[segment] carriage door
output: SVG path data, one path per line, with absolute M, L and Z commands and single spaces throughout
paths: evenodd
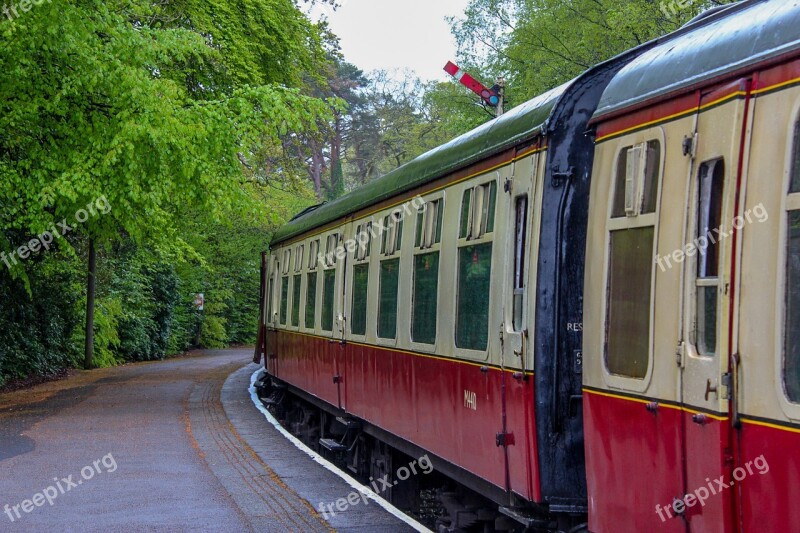
M 728 416 L 729 352 L 732 246 L 731 224 L 734 207 L 737 173 L 749 81 L 739 80 L 701 96 L 695 139 L 687 138 L 684 142 L 684 152 L 692 161 L 689 181 L 684 249 L 673 253 L 673 260 L 682 262 L 684 270 L 683 328 L 679 350 L 681 370 L 681 400 L 683 408 L 683 451 L 686 474 L 685 499 L 673 509 L 687 521 L 690 532 L 731 532 L 735 491 L 723 488 L 715 482 L 722 476 L 726 482 L 730 479 L 732 459 L 732 427 Z
M 272 255 L 268 256 L 269 264 L 267 285 L 265 289 L 267 294 L 266 311 L 266 350 L 264 363 L 265 367 L 270 374 L 277 377 L 279 375 L 278 358 L 278 299 L 280 284 L 280 266 L 278 253 L 273 251 Z
M 325 264 L 322 273 L 322 297 L 321 328 L 325 336 L 329 337 L 327 343 L 326 357 L 331 357 L 332 361 L 326 362 L 325 367 L 331 374 L 326 378 L 331 380 L 336 387 L 337 403 L 338 407 L 344 409 L 344 386 L 345 324 L 346 318 L 344 312 L 345 307 L 347 258 L 345 236 L 346 225 L 327 235 L 325 242 L 325 253 L 324 260 Z M 322 380 L 327 377 L 321 376 Z
M 531 255 L 532 215 L 535 196 L 535 178 L 539 162 L 539 154 L 535 153 L 514 163 L 511 169 L 512 179 L 503 187 L 504 177 L 501 172 L 500 186 L 507 190 L 509 208 L 497 211 L 508 213 L 508 225 L 505 252 L 506 274 L 503 278 L 504 288 L 497 292 L 504 295 L 503 330 L 503 365 L 507 371 L 503 373 L 505 387 L 503 433 L 514 436 L 514 445 L 505 447 L 506 453 L 508 490 L 532 499 L 534 492 L 532 471 L 533 449 L 533 356 L 528 333 L 531 329 L 529 310 L 533 308 L 533 301 L 529 306 L 530 282 L 536 263 Z

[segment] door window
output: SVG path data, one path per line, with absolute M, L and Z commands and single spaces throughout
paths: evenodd
M 698 217 L 696 238 L 694 242 L 698 244 L 696 275 L 695 345 L 700 355 L 713 357 L 717 351 L 717 339 L 719 316 L 719 307 L 718 300 L 720 281 L 719 273 L 720 249 L 719 235 L 722 230 L 722 209 L 725 168 L 722 158 L 701 164 L 699 172 L 698 189 Z
M 610 206 L 607 292 L 605 360 L 608 371 L 612 374 L 638 379 L 644 379 L 650 364 L 651 352 L 651 323 L 655 236 L 655 227 L 659 178 L 661 170 L 661 144 L 656 139 L 621 149 L 616 162 L 615 183 Z
M 783 369 L 783 377 L 786 393 L 791 402 L 800 403 L 800 209 L 794 209 L 790 208 L 787 213 L 787 231 L 784 298 L 785 311 L 783 349 L 784 354 Z M 792 172 L 789 190 L 789 199 L 794 208 L 800 205 L 800 121 L 798 121 L 795 128 Z

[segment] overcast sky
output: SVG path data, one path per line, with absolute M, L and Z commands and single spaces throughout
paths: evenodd
M 341 38 L 341 46 L 346 60 L 367 72 L 377 69 L 393 70 L 409 68 L 423 79 L 447 79 L 448 75 L 442 70 L 448 60 L 454 60 L 456 45 L 445 16 L 461 16 L 469 0 L 340 0 L 341 6 L 334 12 L 328 8 L 315 7 L 311 14 L 314 19 L 324 12 L 328 18 L 333 32 Z

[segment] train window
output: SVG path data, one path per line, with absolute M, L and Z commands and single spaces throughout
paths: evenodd
M 323 297 L 322 306 L 321 329 L 325 331 L 333 331 L 334 308 L 335 282 L 336 269 L 323 270 Z
M 439 251 L 416 255 L 414 263 L 414 284 L 412 310 L 412 320 L 411 335 L 413 341 L 428 344 L 434 344 L 436 339 L 437 323 L 438 284 L 439 262 Z
M 381 261 L 380 266 L 379 293 L 378 326 L 377 336 L 384 339 L 395 339 L 397 326 L 397 305 L 400 259 L 396 258 Z
M 366 260 L 369 257 L 371 249 L 371 237 L 372 223 L 370 222 L 358 226 L 356 232 L 356 241 L 358 245 L 355 252 L 355 260 L 360 261 Z
M 613 231 L 610 236 L 610 246 L 606 346 L 606 367 L 613 374 L 640 379 L 645 377 L 649 365 L 651 286 L 652 280 L 654 226 L 647 226 Z
M 719 285 L 719 261 L 720 245 L 714 237 L 715 229 L 721 228 L 724 175 L 724 163 L 721 158 L 701 164 L 698 185 L 698 206 L 697 241 L 708 244 L 698 248 L 696 259 L 697 264 L 696 287 L 695 343 L 699 354 L 707 356 L 714 356 L 717 350 L 718 299 Z
M 788 213 L 787 244 L 785 291 L 784 355 L 784 382 L 787 395 L 791 401 L 800 403 L 800 211 L 795 210 Z
M 415 247 L 422 249 L 427 249 L 441 242 L 441 238 L 443 223 L 443 198 L 427 202 L 418 212 L 415 239 Z
M 515 205 L 514 261 L 513 311 L 513 327 L 515 331 L 521 331 L 524 327 L 523 306 L 525 283 L 526 250 L 528 199 L 527 195 L 516 197 Z
M 661 161 L 661 150 L 660 141 L 652 140 L 647 142 L 623 148 L 620 152 L 617 161 L 614 194 L 612 208 L 612 218 L 629 217 L 634 217 L 640 214 L 655 213 L 656 207 Z
M 489 196 L 485 201 L 485 206 L 482 212 L 482 224 L 481 226 L 482 234 L 488 233 L 492 233 L 494 228 L 496 207 L 497 185 L 497 181 L 493 181 L 488 184 L 488 191 L 486 185 L 483 186 L 484 190 L 484 197 Z
M 355 335 L 366 335 L 367 307 L 368 283 L 369 266 L 368 262 L 353 266 L 353 288 L 351 310 L 351 333 Z
M 285 325 L 287 320 L 288 304 L 288 299 L 289 277 L 284 275 L 281 282 L 281 292 L 280 311 L 280 315 L 279 319 L 281 325 Z
M 270 323 L 272 323 L 274 319 L 274 279 L 271 275 L 269 279 L 268 300 L 268 307 L 269 311 L 267 321 Z
M 270 284 L 269 319 L 270 323 L 277 322 L 276 299 L 276 294 L 275 287 L 278 283 L 280 268 L 280 264 L 276 254 L 273 264 L 273 267 L 270 272 Z
M 800 192 L 800 120 L 795 124 L 794 147 L 794 154 L 792 173 L 789 193 L 795 193 Z
M 297 246 L 295 252 L 295 259 L 294 268 L 295 272 L 301 272 L 303 265 L 304 249 L 304 245 L 300 244 L 302 245 Z
M 308 267 L 310 271 L 316 269 L 317 264 L 319 261 L 319 249 L 320 243 L 319 239 L 315 239 L 309 243 L 309 252 Z
M 325 266 L 330 266 L 334 265 L 337 258 L 338 247 L 339 241 L 339 234 L 335 233 L 328 236 L 326 242 L 326 251 L 324 259 Z
M 496 181 L 492 181 L 466 190 L 463 194 L 459 238 L 465 238 L 469 240 L 481 238 L 486 234 L 493 232 L 496 207 L 497 185 Z
M 459 348 L 478 350 L 486 350 L 488 346 L 488 329 L 491 273 L 492 255 L 492 243 L 481 244 L 459 247 L 458 258 L 458 279 L 456 329 L 455 345 Z
M 288 249 L 284 251 L 283 268 L 283 274 L 288 274 L 290 270 L 291 264 L 291 251 L 292 250 Z
M 612 208 L 612 218 L 625 217 L 626 172 L 628 153 L 628 148 L 623 148 L 618 155 L 616 170 L 616 175 Z
M 307 288 L 305 314 L 305 328 L 310 329 L 315 329 L 316 298 L 316 292 L 318 272 L 311 272 L 307 274 Z
M 395 253 L 401 250 L 402 237 L 403 231 L 403 221 L 402 219 L 396 222 L 395 238 L 394 239 L 395 245 Z
M 301 286 L 302 274 L 297 274 L 293 276 L 293 281 L 292 292 L 293 290 L 292 299 L 291 326 L 295 327 L 299 327 L 300 305 Z
M 660 169 L 661 167 L 661 147 L 659 141 L 648 141 L 645 147 L 645 166 L 644 181 L 642 189 L 642 213 L 655 213 L 656 211 Z
M 402 211 L 396 211 L 384 218 L 384 229 L 382 234 L 381 253 L 385 255 L 392 255 L 401 250 L 402 233 L 403 229 Z
M 462 203 L 459 234 L 459 238 L 467 238 L 469 231 L 469 225 L 471 209 L 471 205 L 472 189 L 468 189 L 464 191 Z
M 787 214 L 787 227 L 785 291 L 784 344 L 783 378 L 787 397 L 793 402 L 800 403 L 800 210 L 790 209 Z M 795 129 L 792 170 L 789 193 L 800 193 L 800 120 L 795 124 Z M 790 197 L 796 199 L 799 195 L 794 195 Z M 793 207 L 797 205 L 796 200 Z

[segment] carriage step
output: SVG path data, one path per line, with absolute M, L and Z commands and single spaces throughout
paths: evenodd
M 267 407 L 280 405 L 283 402 L 285 394 L 281 391 L 272 391 L 274 392 L 267 397 L 260 398 L 261 402 Z
M 281 400 L 276 398 L 272 396 L 265 398 L 260 398 L 261 402 L 266 406 L 273 406 L 281 404 Z
M 322 447 L 332 452 L 343 452 L 347 451 L 347 447 L 334 439 L 323 438 L 318 441 Z
M 348 429 L 361 429 L 361 423 L 360 421 L 343 417 L 336 417 L 336 421 L 343 426 Z

